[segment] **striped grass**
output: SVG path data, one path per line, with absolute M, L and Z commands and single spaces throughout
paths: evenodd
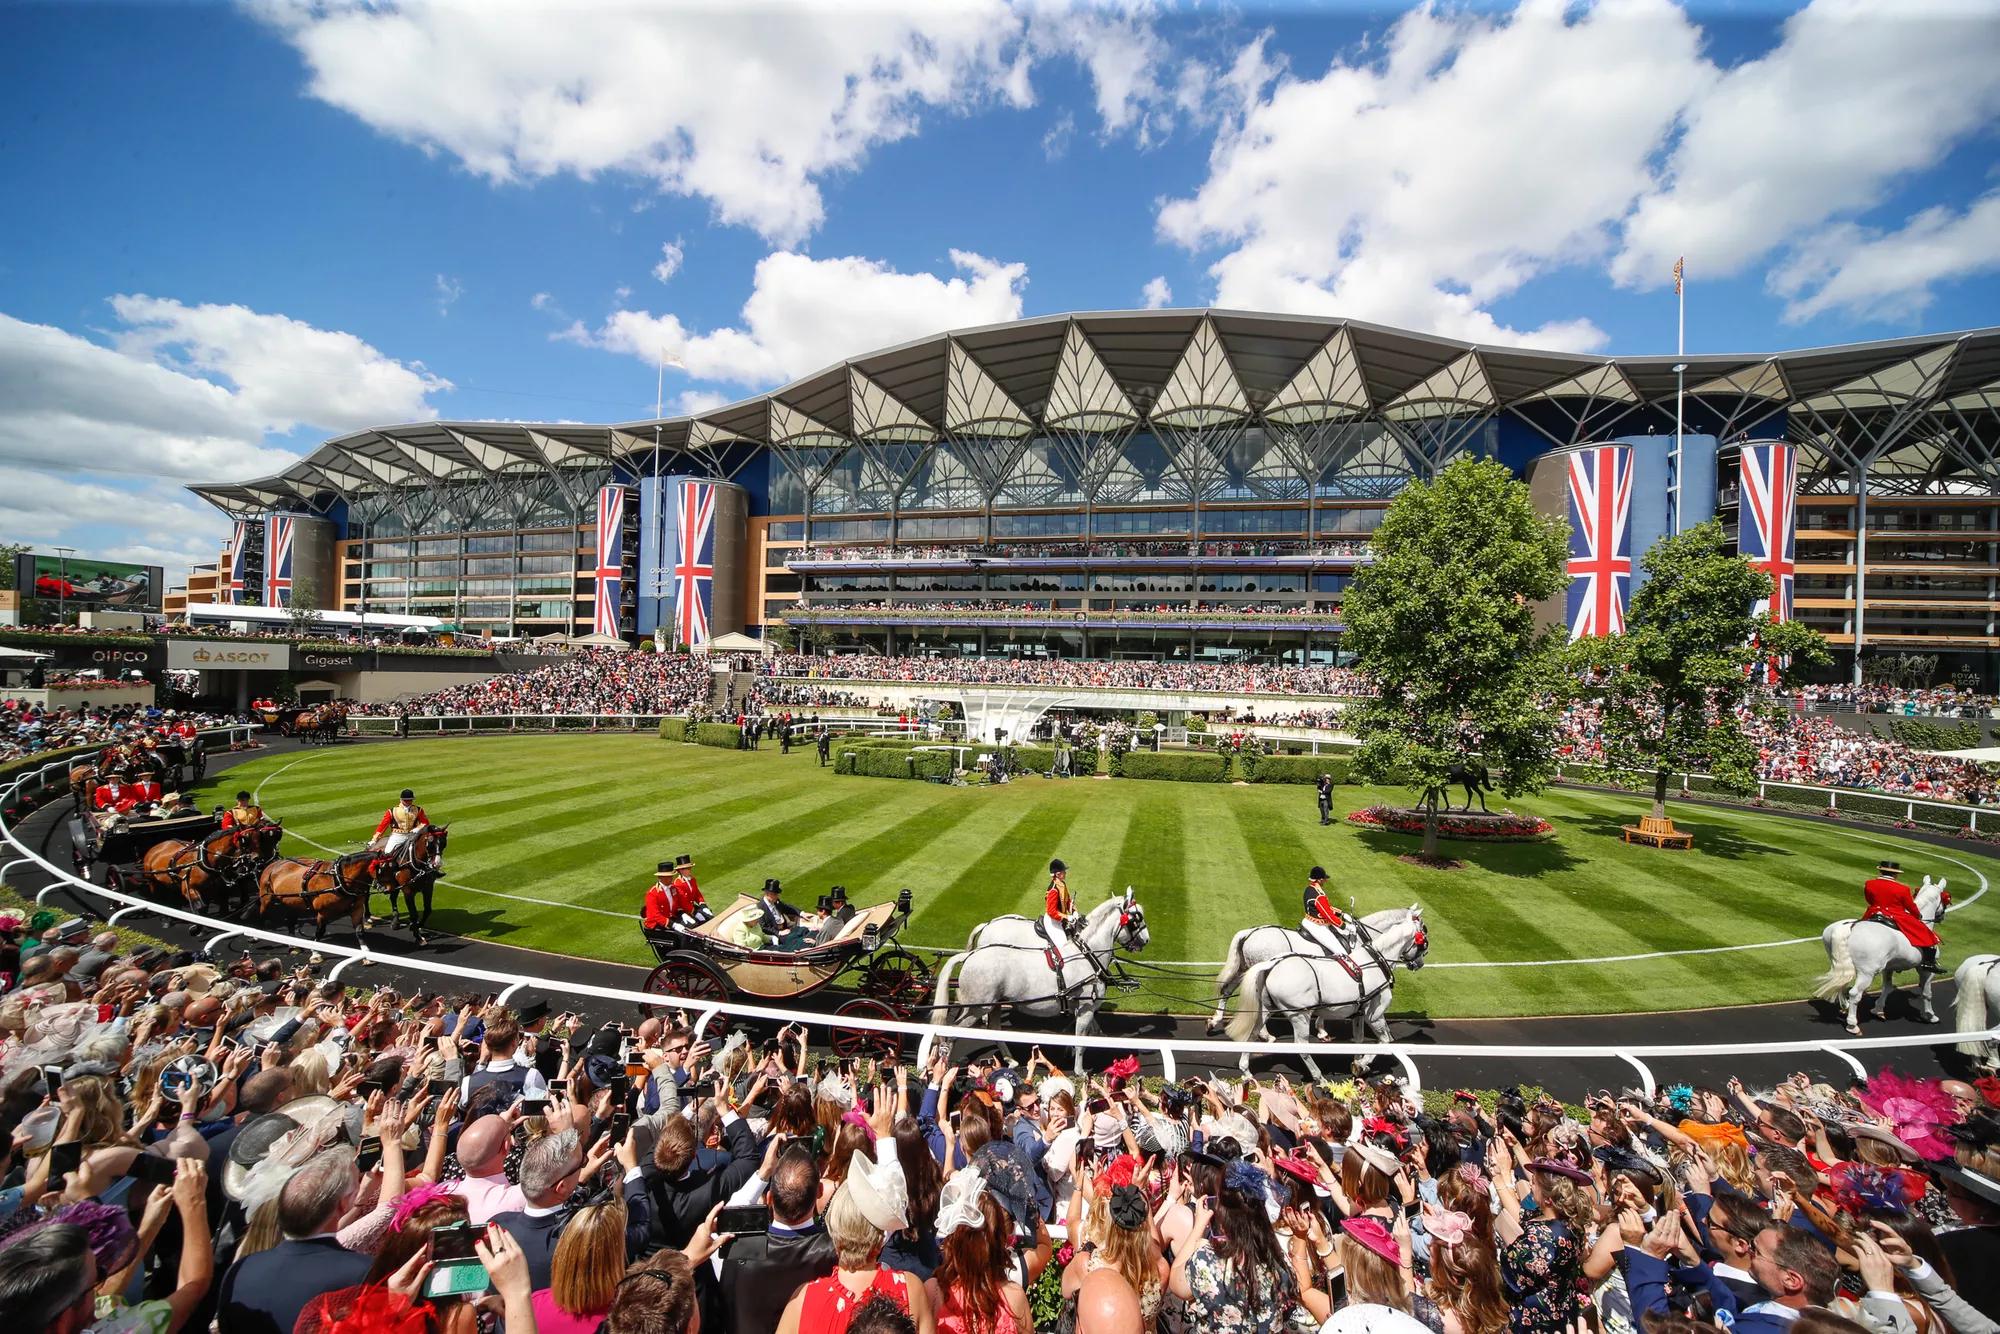
M 450 862 L 432 923 L 442 930 L 576 956 L 648 963 L 635 918 L 655 862 L 689 852 L 712 905 L 780 877 L 790 900 L 805 906 L 838 882 L 862 905 L 912 889 L 917 906 L 904 940 L 945 949 L 961 945 L 973 926 L 1003 912 L 1038 912 L 1050 857 L 1066 859 L 1081 904 L 1133 886 L 1147 910 L 1155 960 L 1218 961 L 1238 928 L 1299 917 L 1306 869 L 1316 861 L 1331 871 L 1330 896 L 1362 912 L 1421 903 L 1430 926 L 1434 966 L 1400 982 L 1396 1007 L 1446 1017 L 1655 1011 L 1802 998 L 1825 961 L 1816 937 L 1827 922 L 1858 910 L 1861 884 L 1880 857 L 1898 856 L 1908 876 L 1949 875 L 1958 900 L 1969 899 L 1994 861 L 1971 847 L 1946 851 L 1881 833 L 1747 811 L 1676 807 L 1672 815 L 1696 836 L 1691 854 L 1624 845 L 1617 831 L 1645 810 L 1638 798 L 1561 788 L 1512 803 L 1553 820 L 1559 836 L 1548 844 L 1447 845 L 1466 865 L 1447 872 L 1399 861 L 1415 840 L 1340 823 L 1320 828 L 1310 788 L 1026 778 L 996 789 L 836 776 L 807 750 L 745 754 L 627 735 L 474 738 L 355 746 L 258 759 L 216 776 L 200 794 L 206 804 L 250 785 L 293 834 L 335 851 L 359 847 L 399 788 L 411 785 L 434 818 L 451 824 Z M 1995 906 L 1983 899 L 1949 921 L 1947 963 L 1992 938 Z M 1193 967 L 1151 984 L 1185 1008 L 1200 1008 L 1205 970 Z M 1407 794 L 1343 786 L 1336 812 Z M 1745 951 L 1689 953 L 1803 937 L 1808 943 Z M 1564 961 L 1658 953 L 1667 957 L 1594 963 Z M 314 849 L 288 836 L 287 851 L 308 856 Z M 1162 1004 L 1141 996 L 1128 1009 Z

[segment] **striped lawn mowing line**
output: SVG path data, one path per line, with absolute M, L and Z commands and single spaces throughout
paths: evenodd
M 1040 896 L 1029 881 L 1026 889 L 1010 888 L 1023 885 L 1027 868 L 1039 860 L 1042 849 L 1058 846 L 1078 815 L 1077 807 L 1065 803 L 1028 805 L 1008 812 L 1012 817 L 984 854 L 968 865 L 946 893 L 928 904 L 920 904 L 913 913 L 910 928 L 912 938 L 963 940 L 975 925 L 1008 912 L 1040 912 Z
M 1135 808 L 1128 823 L 1113 877 L 1113 887 L 1148 885 L 1147 922 L 1150 938 L 1149 949 L 1171 958 L 1190 956 L 1190 874 L 1185 809 L 1175 793 L 1168 792 Z

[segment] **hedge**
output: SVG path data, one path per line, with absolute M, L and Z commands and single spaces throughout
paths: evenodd
M 1302 756 L 1276 755 L 1256 756 L 1246 753 L 1239 757 L 1245 776 L 1254 783 L 1316 784 L 1321 773 L 1329 773 L 1337 784 L 1350 782 L 1350 762 L 1346 756 Z
M 727 749 L 740 749 L 742 745 L 742 733 L 735 724 L 702 722 L 696 725 L 694 739 L 698 744 Z
M 943 750 L 914 751 L 906 745 L 857 745 L 844 748 L 836 759 L 834 772 L 841 774 L 900 779 L 914 778 L 942 780 L 949 779 L 955 760 L 951 752 Z
M 684 718 L 667 717 L 662 719 L 659 725 L 659 736 L 664 740 L 683 742 L 688 741 L 688 721 Z
M 1056 760 L 1056 750 L 1051 747 L 1032 745 L 1017 745 L 1012 748 L 1013 767 L 1018 771 L 1052 774 Z
M 1117 767 L 1119 776 L 1130 779 L 1220 783 L 1225 780 L 1228 764 L 1227 757 L 1215 754 L 1135 752 L 1125 756 Z

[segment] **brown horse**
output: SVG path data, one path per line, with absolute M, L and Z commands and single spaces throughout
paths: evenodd
M 358 939 L 379 869 L 389 859 L 380 852 L 364 850 L 342 855 L 333 861 L 280 858 L 268 864 L 259 875 L 257 908 L 260 921 L 274 905 L 281 905 L 295 915 L 288 929 L 296 929 L 296 917 L 310 913 L 316 924 L 315 940 L 324 939 L 328 923 L 339 915 L 348 917 Z
M 231 886 L 240 881 L 247 865 L 238 831 L 217 829 L 197 840 L 170 840 L 149 846 L 142 859 L 138 882 L 148 890 L 176 890 L 190 909 L 200 911 L 206 903 L 225 906 Z
M 401 924 L 399 902 L 407 901 L 413 940 L 423 942 L 423 930 L 431 913 L 434 887 L 440 875 L 449 832 L 449 825 L 424 825 L 395 852 L 378 878 L 378 883 L 387 893 L 391 906 L 391 929 Z M 423 901 L 420 917 L 417 900 L 420 893 Z

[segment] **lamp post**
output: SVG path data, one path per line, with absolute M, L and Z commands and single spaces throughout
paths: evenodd
M 58 626 L 66 625 L 67 568 L 66 564 L 67 556 L 73 553 L 74 548 L 67 546 L 56 546 L 52 549 L 58 554 L 59 566 L 58 600 L 59 604 Z

